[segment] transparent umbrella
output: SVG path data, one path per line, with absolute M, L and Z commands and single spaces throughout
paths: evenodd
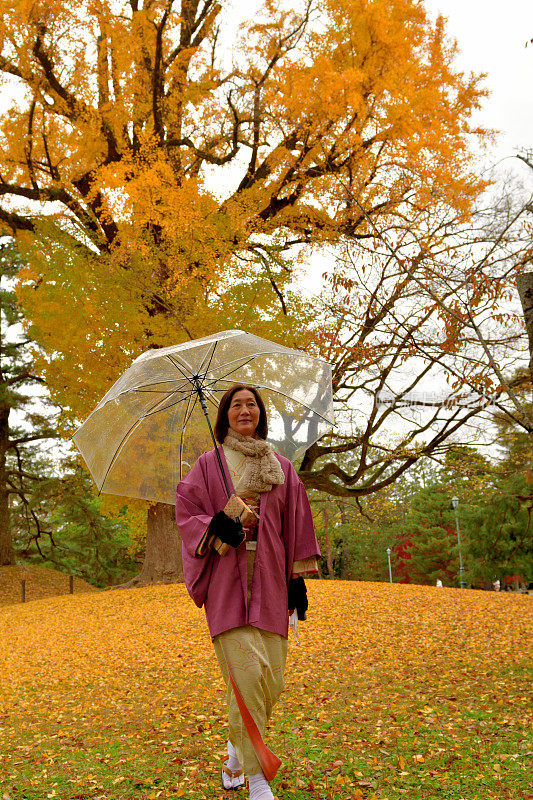
M 214 447 L 210 419 L 215 418 L 220 398 L 233 383 L 244 383 L 257 387 L 265 403 L 269 426 L 268 439 L 274 450 L 294 460 L 334 425 L 331 377 L 331 367 L 327 362 L 239 330 L 231 330 L 166 348 L 150 350 L 140 355 L 107 393 L 73 437 L 100 492 L 174 504 L 176 484 L 192 466 L 201 453 Z

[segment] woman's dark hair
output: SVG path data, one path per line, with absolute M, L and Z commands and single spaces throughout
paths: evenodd
M 216 422 L 214 428 L 214 434 L 217 441 L 221 444 L 223 443 L 229 428 L 228 412 L 233 397 L 236 392 L 244 390 L 251 392 L 254 396 L 260 411 L 259 421 L 256 430 L 255 435 L 262 439 L 267 439 L 268 428 L 266 410 L 262 399 L 257 389 L 253 386 L 241 384 L 235 384 L 229 388 L 220 400 Z

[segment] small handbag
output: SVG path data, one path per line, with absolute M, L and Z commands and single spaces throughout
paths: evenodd
M 232 494 L 223 510 L 225 514 L 233 519 L 239 518 L 244 528 L 257 520 L 257 516 L 241 498 L 234 494 Z M 213 535 L 207 540 L 207 545 L 213 547 L 220 556 L 225 556 L 231 548 L 227 543 L 223 542 L 217 537 Z

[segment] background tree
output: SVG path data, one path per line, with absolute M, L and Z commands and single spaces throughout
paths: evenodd
M 432 472 L 431 480 L 423 486 L 419 480 L 410 481 L 408 489 L 399 482 L 394 490 L 399 499 L 403 491 L 406 514 L 402 525 L 398 527 L 395 564 L 397 577 L 408 582 L 434 583 L 439 577 L 446 584 L 458 585 L 458 552 L 455 521 L 451 500 L 454 495 L 459 498 L 458 512 L 466 581 L 474 585 L 491 585 L 498 577 L 503 585 L 505 576 L 519 574 L 525 582 L 530 580 L 533 553 L 530 517 L 533 504 L 531 492 L 531 438 L 518 426 L 514 426 L 507 415 L 499 413 L 494 417 L 501 457 L 488 459 L 471 447 L 461 447 L 450 450 L 443 465 Z M 525 396 L 528 383 L 521 391 Z
M 523 473 L 516 473 L 499 480 L 493 494 L 486 498 L 482 508 L 478 505 L 466 509 L 462 517 L 466 539 L 466 553 L 469 579 L 474 582 L 492 582 L 499 579 L 502 588 L 506 583 L 506 578 L 517 575 L 527 586 L 533 579 L 533 497 L 532 484 Z
M 490 491 L 485 491 L 481 497 L 472 497 L 462 514 L 466 537 L 469 571 L 472 580 L 488 582 L 499 579 L 501 586 L 505 585 L 505 576 L 519 575 L 526 584 L 533 580 L 533 475 L 531 469 L 533 462 L 533 438 L 505 415 L 496 413 L 494 419 L 501 458 L 491 467 Z M 532 405 L 528 401 L 530 383 L 527 369 L 522 369 L 513 376 L 513 383 L 521 386 L 521 396 L 528 413 L 532 413 Z
M 33 213 L 1 211 L 5 223 L 24 233 L 31 264 L 24 275 L 26 300 L 39 338 L 45 343 L 51 384 L 78 413 L 86 413 L 121 368 L 149 342 L 156 347 L 171 338 L 201 335 L 217 319 L 232 317 L 233 285 L 224 304 L 228 273 L 248 286 L 260 277 L 282 310 L 289 310 L 276 276 L 283 280 L 282 254 L 293 248 L 352 237 L 371 237 L 366 219 L 353 204 L 354 191 L 370 218 L 403 219 L 408 207 L 432 208 L 445 201 L 464 213 L 482 184 L 466 168 L 463 156 L 473 135 L 467 120 L 483 94 L 476 79 L 453 70 L 454 47 L 445 38 L 442 20 L 431 25 L 418 3 L 347 0 L 322 4 L 321 19 L 312 18 L 309 4 L 290 12 L 270 1 L 232 44 L 235 63 L 227 70 L 217 27 L 228 7 L 207 2 L 167 2 L 107 4 L 4 4 L 2 69 L 26 90 L 26 100 L 5 116 L 2 195 L 64 209 L 44 223 Z M 211 176 L 232 164 L 239 175 L 220 201 Z M 58 336 L 57 313 L 69 304 L 69 329 Z M 246 277 L 236 271 L 235 256 L 246 260 Z M 347 182 L 348 190 L 339 193 L 339 179 Z M 267 327 L 276 331 L 271 312 Z
M 385 574 L 383 567 L 383 556 L 389 543 L 394 544 L 395 530 L 391 535 L 390 527 L 393 520 L 392 512 L 392 504 L 386 492 L 373 495 L 367 500 L 364 513 L 359 501 L 313 491 L 309 494 L 313 510 L 315 526 L 322 554 L 320 561 L 321 573 L 332 579 L 337 578 L 345 580 L 380 580 Z
M 366 496 L 395 482 L 419 459 L 429 455 L 443 460 L 447 449 L 458 445 L 461 435 L 472 436 L 472 430 L 487 424 L 489 401 L 506 413 L 517 414 L 485 356 L 482 347 L 465 324 L 459 326 L 443 301 L 432 295 L 447 283 L 446 302 L 455 308 L 455 285 L 465 286 L 465 266 L 457 261 L 467 259 L 458 221 L 448 229 L 449 215 L 440 220 L 433 218 L 434 229 L 423 243 L 415 227 L 401 232 L 402 241 L 389 253 L 378 238 L 367 244 L 349 245 L 330 277 L 331 291 L 323 296 L 323 354 L 334 366 L 334 386 L 345 435 L 310 447 L 302 464 L 301 476 L 309 486 L 341 496 Z M 507 294 L 487 279 L 484 291 L 480 291 L 472 319 L 476 327 L 493 319 L 489 342 L 502 367 L 515 363 L 524 334 L 517 312 L 506 306 Z M 481 264 L 476 262 L 468 271 L 472 275 Z M 420 257 L 420 247 L 427 248 L 425 257 Z
M 327 355 L 337 356 L 336 389 L 349 382 L 333 323 L 319 324 L 313 310 L 290 291 L 289 257 L 306 258 L 318 245 L 374 241 L 376 220 L 384 231 L 414 228 L 429 241 L 431 215 L 447 208 L 464 219 L 483 185 L 468 167 L 469 141 L 483 135 L 468 122 L 483 95 L 478 79 L 454 69 L 455 48 L 446 37 L 442 18 L 431 24 L 419 2 L 397 1 L 329 0 L 314 9 L 309 2 L 292 11 L 270 0 L 231 42 L 233 63 L 229 64 L 221 26 L 231 5 L 210 0 L 67 4 L 58 0 L 54 3 L 2 4 L 2 69 L 25 93 L 4 118 L 0 191 L 9 202 L 0 209 L 0 219 L 17 233 L 28 260 L 19 291 L 32 322 L 31 332 L 42 347 L 40 367 L 54 395 L 76 420 L 83 417 L 127 364 L 143 350 L 222 327 L 240 327 Z M 354 437 L 364 456 L 355 475 L 315 464 L 322 455 L 338 456 L 348 444 L 343 438 L 307 455 L 302 474 L 308 485 L 334 492 L 366 493 L 380 487 L 381 465 L 367 469 L 368 441 Z M 371 300 L 365 320 L 367 328 L 384 317 Z M 404 471 L 421 455 L 405 442 Z M 447 437 L 457 421 L 445 425 Z
M 129 578 L 138 571 L 130 519 L 125 506 L 113 510 L 106 506 L 105 500 L 96 496 L 87 472 L 75 461 L 66 461 L 61 466 L 61 474 L 50 475 L 47 479 L 43 479 L 29 501 L 30 508 L 42 522 L 41 528 L 48 534 L 37 537 L 28 529 L 26 508 L 19 502 L 15 502 L 11 509 L 14 546 L 18 556 L 27 561 L 34 562 L 75 575 L 95 585 L 108 586 Z
M 529 364 L 529 369 L 532 391 L 533 393 L 533 271 L 529 268 L 517 276 L 517 287 L 523 311 L 526 330 L 528 335 L 530 359 Z M 533 171 L 533 152 L 529 151 L 516 156 L 521 160 Z M 526 209 L 530 215 L 533 211 L 533 207 L 530 197 L 526 205 Z M 531 226 L 529 226 L 529 233 L 531 233 Z
M 22 325 L 23 315 L 16 298 L 15 281 L 22 264 L 12 239 L 4 237 L 0 242 L 0 566 L 13 564 L 15 557 L 12 539 L 12 505 L 17 504 L 24 519 L 28 536 L 36 541 L 47 533 L 42 520 L 31 501 L 39 486 L 49 476 L 50 464 L 42 447 L 43 443 L 58 436 L 54 423 L 57 418 L 57 410 L 52 407 L 42 390 L 43 380 L 33 372 L 32 344 L 24 333 Z
M 449 494 L 443 487 L 435 484 L 422 489 L 414 498 L 405 521 L 403 546 L 407 553 L 407 563 L 405 569 L 409 582 L 434 585 L 439 578 L 444 585 L 455 585 L 459 569 L 458 547 L 454 521 Z
M 401 506 L 395 503 L 390 488 L 373 494 L 364 501 L 364 513 L 360 510 L 363 505 L 341 499 L 337 501 L 347 507 L 344 521 L 340 531 L 343 540 L 341 576 L 348 579 L 363 581 L 389 581 L 389 574 L 387 548 L 394 546 L 402 510 Z
M 373 239 L 347 244 L 328 280 L 332 290 L 323 297 L 325 356 L 335 364 L 334 381 L 337 399 L 360 411 L 344 423 L 349 431 L 342 447 L 333 448 L 321 442 L 309 450 L 302 466 L 302 475 L 309 485 L 339 494 L 365 495 L 397 480 L 417 459 L 429 454 L 442 458 L 450 443 L 455 447 L 465 431 L 471 438 L 473 425 L 486 430 L 494 407 L 529 433 L 533 432 L 533 420 L 519 389 L 524 376 L 514 383 L 505 378 L 524 360 L 525 331 L 516 293 L 516 275 L 530 263 L 532 251 L 525 203 L 506 194 L 496 200 L 488 195 L 473 212 L 467 224 L 448 208 L 419 211 L 415 224 L 387 226 L 385 217 L 375 221 L 366 216 Z M 337 459 L 325 457 L 336 452 L 352 452 L 353 458 L 349 471 Z M 394 425 L 395 436 L 383 434 Z
M 533 388 L 533 271 L 528 271 L 519 274 L 517 277 L 517 286 L 523 310 L 526 329 L 528 334 L 530 358 L 529 362 L 530 380 Z
M 130 553 L 132 525 L 125 508 L 106 509 L 107 515 L 100 513 L 101 502 L 90 488 L 88 476 L 77 466 L 64 459 L 54 444 L 61 433 L 60 410 L 51 405 L 41 378 L 33 373 L 35 346 L 24 333 L 24 315 L 17 301 L 15 286 L 17 275 L 23 263 L 12 238 L 4 237 L 0 243 L 0 566 L 13 564 L 17 558 L 34 561 L 67 571 L 101 585 L 131 573 L 134 563 Z

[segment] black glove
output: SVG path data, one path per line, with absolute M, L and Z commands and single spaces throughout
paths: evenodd
M 299 620 L 306 620 L 306 613 L 308 609 L 308 603 L 306 587 L 303 577 L 298 577 L 296 578 L 291 578 L 288 587 L 288 604 L 289 612 L 292 613 L 296 608 Z
M 241 520 L 238 517 L 233 519 L 225 514 L 224 511 L 219 511 L 213 517 L 209 525 L 208 531 L 219 538 L 223 542 L 236 549 L 243 541 L 245 537 Z

